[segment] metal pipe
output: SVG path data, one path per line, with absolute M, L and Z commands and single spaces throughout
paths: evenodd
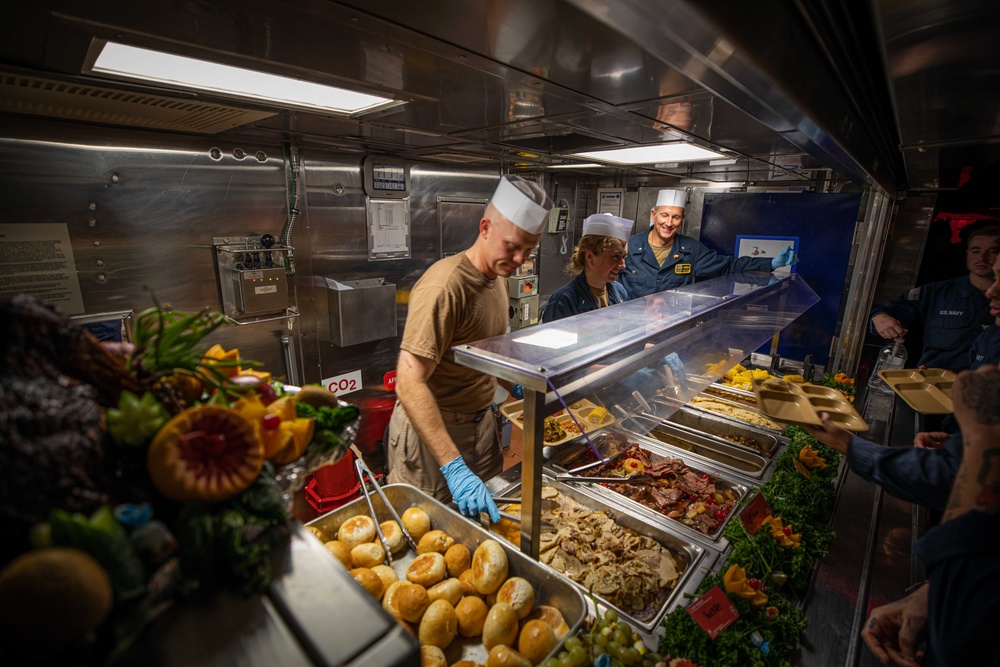
M 280 240 L 282 247 L 286 248 L 286 275 L 295 275 L 295 266 L 291 241 L 293 229 L 299 213 L 298 201 L 301 173 L 301 163 L 297 145 L 290 145 L 288 157 L 291 175 L 290 176 L 288 216 L 280 234 Z
M 282 334 L 280 338 L 286 369 L 287 384 L 299 386 L 300 384 L 297 368 L 295 361 L 294 346 L 294 341 L 291 335 L 287 334 Z

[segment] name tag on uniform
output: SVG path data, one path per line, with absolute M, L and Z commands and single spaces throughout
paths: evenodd
M 675 274 L 691 274 L 692 265 L 690 264 L 680 263 L 682 264 L 677 264 L 674 268 Z

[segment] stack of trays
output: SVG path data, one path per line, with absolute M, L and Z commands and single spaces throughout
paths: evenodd
M 754 380 L 753 385 L 759 408 L 764 415 L 779 422 L 791 424 L 818 426 L 822 424 L 820 413 L 825 412 L 829 414 L 830 420 L 848 430 L 856 432 L 867 431 L 869 427 L 842 393 L 835 389 L 823 386 L 788 383 L 778 380 Z
M 951 398 L 951 389 L 956 376 L 953 372 L 943 369 L 903 369 L 880 371 L 879 376 L 914 410 L 923 414 L 950 414 L 955 412 Z

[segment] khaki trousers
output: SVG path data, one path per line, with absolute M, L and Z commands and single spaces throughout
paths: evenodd
M 450 502 L 452 497 L 438 464 L 430 449 L 422 443 L 401 403 L 397 401 L 390 421 L 387 452 L 390 470 L 387 482 L 392 483 L 403 483 L 417 487 L 445 503 Z M 467 466 L 485 482 L 503 471 L 503 457 L 497 425 L 491 409 L 487 408 L 485 414 L 477 413 L 470 414 L 441 411 L 447 431 L 457 446 Z

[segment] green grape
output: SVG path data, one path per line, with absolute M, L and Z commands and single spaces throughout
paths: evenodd
M 631 662 L 626 662 L 631 658 L 631 654 L 629 653 L 629 649 L 620 646 L 614 653 L 613 656 L 614 657 L 625 665 L 628 666 L 632 664 Z
M 582 665 L 586 662 L 587 658 L 587 651 L 581 646 L 574 646 L 570 651 L 570 657 L 574 662 L 575 665 Z
M 550 657 L 543 663 L 543 667 L 561 667 L 558 658 L 554 657 Z
M 576 664 L 567 653 L 566 657 L 559 659 L 559 663 L 560 667 L 576 667 Z
M 615 623 L 618 619 L 618 615 L 616 611 L 612 609 L 607 609 L 604 615 L 604 619 L 609 623 Z
M 594 637 L 594 645 L 601 647 L 607 647 L 609 643 L 609 638 L 604 635 L 599 634 Z
M 601 655 L 604 655 L 608 651 L 602 646 L 595 646 L 592 650 L 592 655 L 594 659 L 595 659 Z
M 583 643 L 580 637 L 574 636 L 569 638 L 565 642 L 565 649 L 572 653 L 573 649 L 578 647 L 582 647 Z
M 558 653 L 556 657 L 562 662 L 564 658 L 567 658 L 569 654 L 568 651 L 563 650 Z
M 607 646 L 607 652 L 613 657 L 617 657 L 618 651 L 623 648 L 621 644 L 615 641 L 610 641 Z
M 621 626 L 615 630 L 612 636 L 615 642 L 623 646 L 631 644 L 627 631 Z
M 654 652 L 650 652 L 644 656 L 644 660 L 648 661 L 650 665 L 654 665 L 659 662 L 663 660 L 662 656 L 658 653 Z

